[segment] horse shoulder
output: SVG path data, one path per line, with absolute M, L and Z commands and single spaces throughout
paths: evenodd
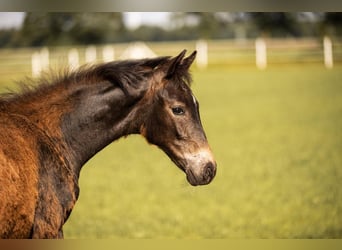
M 5 115 L 1 114 L 0 119 L 0 201 L 0 238 L 21 238 L 29 237 L 31 232 L 32 226 L 34 219 L 36 203 L 37 203 L 38 191 L 37 187 L 38 179 L 37 158 L 33 149 L 35 145 L 35 140 L 33 136 L 25 130 L 19 129 L 18 125 Z

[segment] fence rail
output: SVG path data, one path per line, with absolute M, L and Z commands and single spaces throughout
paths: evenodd
M 140 57 L 158 55 L 177 55 L 182 49 L 193 50 L 198 50 L 197 68 L 202 69 L 212 65 L 255 65 L 261 69 L 265 69 L 269 66 L 278 64 L 309 63 L 315 63 L 330 68 L 342 62 L 342 38 L 331 39 L 326 37 L 323 39 L 267 39 L 247 40 L 224 40 L 165 42 L 149 42 L 145 43 L 113 44 L 94 46 L 60 47 L 38 48 L 4 49 L 0 49 L 0 84 L 16 78 L 28 75 L 38 76 L 42 70 L 49 67 L 54 69 L 69 66 L 76 67 L 85 63 L 108 61 L 116 59 L 124 59 L 123 55 L 139 55 Z

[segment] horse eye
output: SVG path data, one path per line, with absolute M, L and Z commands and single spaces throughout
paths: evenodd
M 182 109 L 184 108 L 179 107 L 176 107 L 172 108 L 172 110 L 173 114 L 178 115 L 182 115 L 186 112 Z

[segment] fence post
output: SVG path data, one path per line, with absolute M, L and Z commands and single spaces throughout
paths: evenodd
M 43 48 L 40 52 L 41 68 L 43 70 L 47 69 L 49 66 L 49 52 L 48 48 L 44 47 L 46 48 Z
M 323 40 L 324 54 L 324 63 L 326 68 L 333 68 L 333 56 L 332 43 L 331 39 L 327 36 L 325 36 Z
M 77 49 L 71 49 L 68 54 L 68 58 L 69 66 L 70 68 L 75 69 L 78 67 L 79 67 L 79 55 Z
M 107 46 L 104 47 L 102 51 L 102 55 L 104 63 L 105 62 L 109 62 L 114 60 L 115 55 L 114 50 L 112 46 L 107 45 Z
M 207 67 L 208 63 L 208 46 L 206 41 L 204 40 L 200 40 L 196 42 L 197 58 L 196 62 L 199 69 L 204 69 Z
M 95 62 L 97 58 L 97 54 L 96 47 L 94 46 L 90 46 L 86 48 L 85 53 L 85 61 L 86 63 L 90 63 Z
M 40 74 L 42 69 L 41 62 L 41 57 L 39 52 L 34 52 L 32 55 L 31 63 L 32 67 L 32 76 L 34 77 L 38 77 Z
M 266 44 L 265 40 L 261 38 L 257 38 L 255 42 L 256 56 L 256 66 L 260 69 L 266 69 L 267 65 L 267 53 Z
M 49 64 L 49 52 L 47 48 L 44 48 L 39 51 L 32 54 L 31 62 L 32 70 L 32 76 L 34 77 L 38 77 L 44 69 L 48 68 Z

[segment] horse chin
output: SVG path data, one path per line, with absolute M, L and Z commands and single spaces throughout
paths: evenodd
M 192 186 L 196 186 L 199 185 L 199 184 L 194 174 L 191 170 L 192 169 L 188 169 L 185 171 L 187 180 Z
M 194 172 L 189 168 L 185 167 L 185 165 L 180 162 L 176 161 L 174 161 L 177 167 L 181 170 L 186 174 L 186 178 L 189 184 L 193 185 L 191 186 L 196 186 L 200 185 L 196 177 L 195 176 Z

